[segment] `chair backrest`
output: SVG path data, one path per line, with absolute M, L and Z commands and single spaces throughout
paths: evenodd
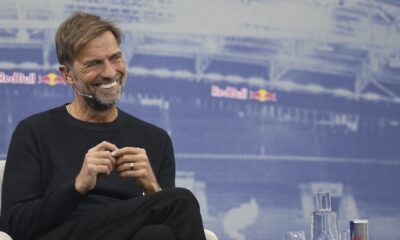
M 0 180 L 2 180 L 3 172 L 4 172 L 5 162 L 7 161 L 3 160 L 0 160 Z
M 6 161 L 4 160 L 0 160 L 0 200 L 1 198 L 2 186 L 3 176 L 5 164 Z M 0 240 L 12 240 L 10 236 L 5 233 L 0 231 Z M 0 210 L 1 212 L 1 208 Z
M 6 161 L 4 160 L 0 160 L 0 198 L 1 200 L 2 185 L 3 177 L 4 169 Z

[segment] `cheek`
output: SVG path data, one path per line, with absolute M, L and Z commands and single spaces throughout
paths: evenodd
M 125 61 L 123 61 L 116 66 L 116 70 L 120 72 L 124 75 L 126 75 L 126 66 Z
M 96 74 L 92 71 L 83 70 L 79 72 L 79 78 L 83 84 L 90 84 L 92 78 L 93 79 L 94 79 L 96 75 Z

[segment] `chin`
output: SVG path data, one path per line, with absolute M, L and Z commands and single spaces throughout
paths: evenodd
M 115 107 L 118 100 L 118 98 L 116 99 L 102 99 L 98 98 L 98 96 L 93 97 L 95 98 L 91 98 L 85 97 L 85 100 L 88 105 L 94 109 L 98 111 L 105 111 Z

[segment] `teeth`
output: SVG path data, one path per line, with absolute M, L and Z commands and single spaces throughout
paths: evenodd
M 99 87 L 104 89 L 111 88 L 117 85 L 117 81 L 115 81 L 107 84 L 103 84 L 99 85 Z

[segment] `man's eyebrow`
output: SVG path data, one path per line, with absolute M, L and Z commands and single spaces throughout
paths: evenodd
M 86 66 L 97 63 L 101 62 L 102 60 L 98 58 L 93 58 L 95 59 L 89 59 L 83 62 L 84 65 Z M 115 57 L 122 56 L 122 52 L 120 51 L 118 51 L 108 56 L 107 57 L 107 58 L 111 58 Z
M 99 59 L 90 59 L 88 60 L 83 62 L 83 65 L 87 66 L 97 63 L 101 62 L 101 60 Z
M 111 58 L 118 56 L 122 56 L 122 52 L 120 51 L 119 51 L 115 53 L 110 55 L 110 59 Z

